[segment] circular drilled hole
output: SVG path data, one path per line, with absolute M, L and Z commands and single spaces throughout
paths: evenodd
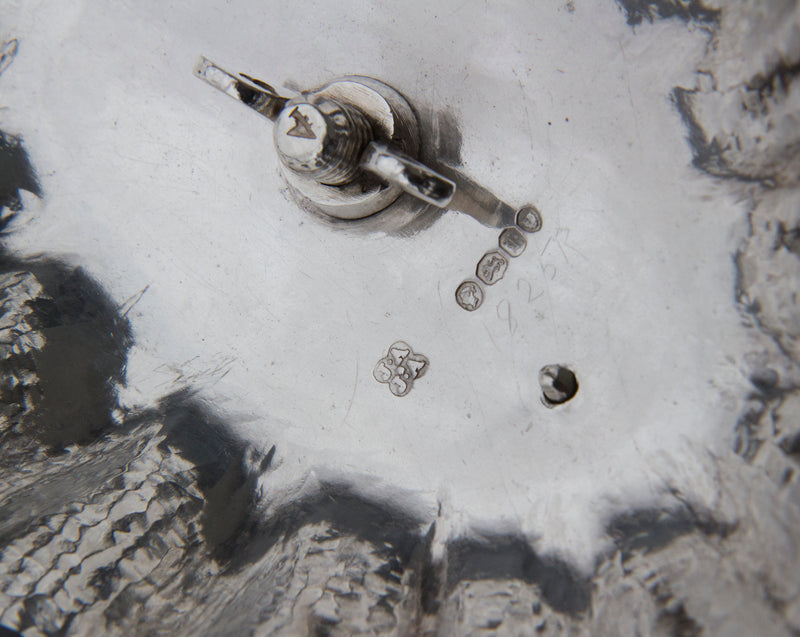
M 553 364 L 544 366 L 539 373 L 539 381 L 542 391 L 542 400 L 545 405 L 549 407 L 553 407 L 565 403 L 575 396 L 579 387 L 577 379 L 573 371 L 564 365 Z

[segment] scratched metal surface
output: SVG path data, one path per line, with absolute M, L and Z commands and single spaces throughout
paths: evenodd
M 795 83 L 800 37 L 796 3 L 703 5 L 697 2 L 425 3 L 398 12 L 387 5 L 240 2 L 2 3 L 3 250 L 4 409 L 0 467 L 0 625 L 27 634 L 145 633 L 266 634 L 789 634 L 800 629 L 798 563 L 797 410 L 797 97 Z M 407 201 L 360 223 L 330 223 L 297 204 L 279 173 L 269 123 L 194 78 L 191 71 L 200 54 L 289 90 L 318 86 L 340 75 L 377 77 L 401 91 L 418 110 L 426 159 L 456 178 L 461 189 L 450 211 L 421 210 Z M 474 313 L 459 308 L 454 294 L 526 203 L 539 208 L 544 222 Z M 373 370 L 399 340 L 430 363 L 406 395 L 396 396 Z M 577 397 L 555 409 L 541 402 L 539 369 L 566 363 L 579 377 Z

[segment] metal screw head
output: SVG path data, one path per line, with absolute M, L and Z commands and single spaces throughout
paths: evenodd
M 353 76 L 336 80 L 320 88 L 289 101 L 292 107 L 300 103 L 310 103 L 321 111 L 321 100 L 329 100 L 342 107 L 356 124 L 353 137 L 357 139 L 362 133 L 365 139 L 364 150 L 351 153 L 363 161 L 366 148 L 372 144 L 385 144 L 414 157 L 419 149 L 418 126 L 416 116 L 405 98 L 389 86 L 372 78 Z M 399 197 L 402 188 L 390 182 L 385 183 L 369 175 L 363 176 L 364 168 L 345 171 L 342 183 L 332 183 L 330 179 L 320 180 L 318 176 L 290 168 L 285 160 L 281 158 L 284 176 L 293 190 L 319 211 L 334 218 L 353 220 L 364 218 L 384 209 Z M 283 136 L 294 127 L 294 120 L 282 129 Z M 280 148 L 284 141 L 276 132 L 276 141 Z M 289 118 L 292 111 L 286 110 L 284 116 Z M 360 142 L 356 141 L 351 148 L 358 148 Z
M 307 95 L 288 102 L 278 117 L 274 131 L 274 139 L 279 157 L 283 164 L 290 169 L 313 178 L 317 182 L 328 185 L 340 185 L 352 181 L 358 172 L 360 156 L 371 135 L 368 123 L 361 114 L 332 100 L 316 96 Z

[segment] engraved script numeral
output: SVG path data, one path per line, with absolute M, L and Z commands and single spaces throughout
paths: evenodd
M 517 282 L 517 290 L 521 292 L 523 288 L 527 288 L 527 303 L 530 304 L 540 298 L 545 292 L 541 291 L 535 296 L 533 294 L 533 287 L 531 283 L 527 279 L 521 278 Z
M 506 299 L 502 299 L 496 307 L 497 317 L 501 320 L 507 322 L 509 333 L 512 337 L 516 333 L 518 326 L 517 320 L 513 318 L 512 314 L 511 303 Z

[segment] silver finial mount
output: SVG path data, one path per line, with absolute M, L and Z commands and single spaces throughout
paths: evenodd
M 412 108 L 403 96 L 391 87 L 373 78 L 354 76 L 337 79 L 318 89 L 302 93 L 291 99 L 281 96 L 268 84 L 244 74 L 233 75 L 203 57 L 194 71 L 197 76 L 275 123 L 274 140 L 284 176 L 297 193 L 325 214 L 342 219 L 363 218 L 386 208 L 404 192 L 434 206 L 447 207 L 455 193 L 455 184 L 416 159 L 419 149 L 419 127 Z

